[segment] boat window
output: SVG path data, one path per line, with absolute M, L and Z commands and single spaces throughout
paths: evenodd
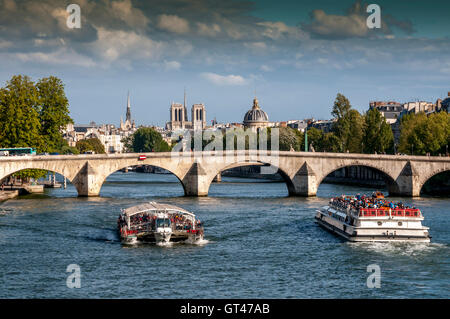
M 171 221 L 170 223 L 170 219 L 157 219 L 156 222 L 157 227 L 170 227 Z

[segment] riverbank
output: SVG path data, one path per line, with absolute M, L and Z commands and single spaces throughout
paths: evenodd
M 14 198 L 20 195 L 18 190 L 11 190 L 9 191 L 0 191 L 0 202 L 6 201 L 6 200 Z

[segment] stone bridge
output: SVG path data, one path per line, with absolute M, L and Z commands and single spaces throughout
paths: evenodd
M 196 152 L 128 153 L 124 154 L 24 156 L 0 157 L 0 180 L 14 173 L 24 169 L 42 169 L 61 174 L 71 181 L 76 188 L 79 196 L 98 196 L 102 185 L 109 175 L 123 168 L 138 165 L 150 165 L 166 169 L 172 173 L 180 180 L 186 196 L 207 196 L 210 185 L 216 175 L 225 170 L 238 166 L 259 165 L 264 166 L 263 171 L 270 173 L 278 173 L 285 179 L 290 196 L 315 196 L 319 186 L 327 175 L 338 169 L 349 166 L 363 166 L 375 169 L 383 173 L 390 195 L 413 196 L 419 196 L 422 187 L 427 180 L 439 173 L 450 170 L 450 157 L 356 154 L 306 152 L 252 151 L 228 151 L 220 152 L 212 151 Z M 139 155 L 146 155 L 146 160 L 139 160 Z

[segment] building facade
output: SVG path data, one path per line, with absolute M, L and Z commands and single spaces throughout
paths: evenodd
M 249 128 L 252 130 L 256 131 L 260 129 L 261 128 L 265 128 L 269 126 L 269 119 L 267 113 L 260 108 L 258 99 L 255 97 L 253 100 L 253 104 L 252 108 L 248 111 L 245 114 L 243 122 L 244 128 Z
M 186 94 L 184 94 L 184 104 L 172 102 L 170 108 L 170 121 L 166 123 L 166 130 L 170 131 L 187 130 L 202 130 L 206 128 L 206 109 L 204 103 L 193 104 L 191 110 L 191 121 L 188 120 L 188 117 L 186 105 Z

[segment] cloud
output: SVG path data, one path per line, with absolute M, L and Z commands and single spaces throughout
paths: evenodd
M 210 25 L 203 23 L 198 22 L 197 25 L 198 30 L 198 34 L 202 36 L 213 37 L 220 33 L 221 32 L 221 28 L 218 24 L 214 24 L 216 23 Z
M 262 65 L 260 66 L 260 70 L 261 70 L 265 72 L 270 72 L 274 70 L 273 67 L 266 65 Z
M 255 51 L 265 51 L 267 48 L 267 44 L 264 42 L 260 41 L 258 42 L 253 42 L 247 43 L 249 42 L 244 43 L 244 46 Z
M 179 70 L 181 67 L 181 63 L 177 61 L 164 61 L 163 65 L 164 65 L 165 70 Z
M 121 59 L 125 59 L 126 64 L 136 59 L 152 59 L 157 58 L 162 54 L 165 44 L 161 42 L 155 41 L 147 37 L 131 31 L 130 32 L 124 31 L 113 31 L 102 28 L 98 28 L 98 40 L 93 43 L 89 48 L 107 64 Z
M 272 22 L 269 21 L 265 22 L 260 22 L 256 24 L 263 27 L 262 35 L 273 40 L 277 40 L 284 37 L 289 37 L 295 39 L 304 39 L 308 38 L 308 35 L 298 27 L 294 27 L 288 26 L 282 22 Z
M 338 39 L 373 36 L 382 34 L 385 35 L 392 35 L 392 27 L 397 28 L 409 34 L 415 31 L 410 21 L 400 21 L 388 14 L 383 14 L 381 20 L 381 29 L 369 29 L 367 26 L 368 13 L 366 12 L 367 4 L 362 4 L 361 0 L 357 0 L 347 11 L 346 15 L 340 15 L 328 14 L 323 10 L 313 10 L 310 15 L 312 21 L 308 24 L 302 24 L 303 29 L 309 32 L 313 37 L 329 39 Z
M 20 61 L 26 63 L 33 63 L 59 65 L 66 65 L 86 67 L 94 67 L 96 64 L 91 58 L 81 55 L 74 51 L 66 48 L 62 48 L 58 50 L 53 52 L 40 52 L 22 53 L 18 53 L 14 56 Z M 11 58 L 11 56 L 8 57 Z
M 216 85 L 246 85 L 249 81 L 243 77 L 239 75 L 221 75 L 214 73 L 207 72 L 201 74 L 202 77 Z
M 158 16 L 157 21 L 157 27 L 160 29 L 179 34 L 183 34 L 188 33 L 190 29 L 189 27 L 189 23 L 187 20 L 176 15 L 169 15 L 163 14 Z

